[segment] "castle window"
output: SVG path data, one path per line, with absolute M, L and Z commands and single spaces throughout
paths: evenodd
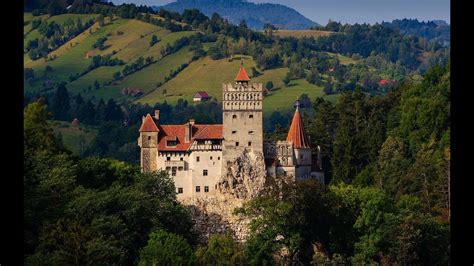
M 253 115 L 249 115 L 249 118 L 252 119 L 253 119 Z
M 254 133 L 254 131 L 249 131 L 248 133 L 249 135 L 253 135 Z
M 196 162 L 199 162 L 200 161 L 200 157 L 198 155 L 196 158 Z
M 183 188 L 178 188 L 178 193 L 181 194 L 183 193 Z
M 166 171 L 170 171 L 171 169 L 171 167 L 166 167 Z
M 302 155 L 300 157 L 302 160 L 304 156 Z
M 183 157 L 182 158 L 181 156 L 180 161 L 183 161 Z
M 233 119 L 237 119 L 237 115 L 233 115 L 232 117 Z
M 172 167 L 172 174 L 170 175 L 175 176 L 176 176 L 176 172 L 177 168 L 176 167 Z
M 195 191 L 198 192 L 200 192 L 200 186 L 196 186 L 196 187 Z
M 204 187 L 204 192 L 207 192 L 205 193 L 209 192 L 209 187 L 207 186 Z
M 212 158 L 214 157 L 210 156 L 210 160 L 214 159 Z
M 178 171 L 183 171 L 183 167 L 181 165 L 179 168 L 178 166 Z
M 249 141 L 248 144 L 248 146 L 251 146 L 252 142 Z
M 151 140 L 151 136 L 148 136 L 148 140 Z
M 205 169 L 203 171 L 203 176 L 208 176 L 208 171 L 209 170 Z
M 218 157 L 218 160 L 220 160 L 220 157 Z
M 239 146 L 239 142 L 236 142 L 235 146 L 237 146 L 235 147 Z
M 168 157 L 166 159 L 167 161 L 171 161 L 169 160 L 172 158 Z
M 232 131 L 232 134 L 236 134 L 237 131 Z

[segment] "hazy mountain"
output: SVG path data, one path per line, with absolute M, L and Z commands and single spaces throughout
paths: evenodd
M 174 11 L 181 12 L 186 9 L 190 9 L 194 8 L 198 9 L 209 17 L 215 12 L 232 23 L 234 24 L 238 24 L 244 19 L 249 27 L 255 29 L 262 29 L 265 23 L 269 23 L 279 28 L 290 29 L 306 29 L 312 26 L 317 26 L 318 24 L 305 17 L 295 10 L 286 6 L 278 4 L 271 4 L 267 3 L 263 4 L 257 4 L 245 1 L 246 0 L 177 0 L 179 1 L 162 6 L 164 9 Z M 155 6 L 154 9 L 158 10 L 160 7 Z

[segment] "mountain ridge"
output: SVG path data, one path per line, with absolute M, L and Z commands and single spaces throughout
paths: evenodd
M 210 18 L 214 12 L 218 14 L 232 23 L 237 25 L 244 19 L 249 28 L 256 29 L 262 29 L 265 23 L 269 23 L 281 29 L 292 29 L 294 30 L 307 29 L 314 26 L 319 26 L 319 24 L 305 17 L 294 9 L 281 4 L 265 3 L 254 3 L 243 0 L 180 0 L 161 6 L 152 6 L 154 10 L 164 9 L 177 12 L 181 12 L 187 9 L 198 9 Z

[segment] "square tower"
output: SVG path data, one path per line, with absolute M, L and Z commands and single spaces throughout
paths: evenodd
M 223 174 L 226 173 L 227 162 L 232 162 L 236 158 L 242 154 L 244 150 L 263 153 L 263 115 L 262 111 L 263 103 L 263 87 L 261 83 L 249 84 L 250 79 L 247 74 L 242 64 L 233 84 L 223 84 L 223 139 Z

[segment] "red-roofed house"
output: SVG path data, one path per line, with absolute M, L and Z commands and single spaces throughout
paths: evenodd
M 193 100 L 193 102 L 198 102 L 205 101 L 209 99 L 210 99 L 210 97 L 207 92 L 203 91 L 199 91 L 194 95 Z
M 380 85 L 378 86 L 384 86 L 391 85 L 396 83 L 396 80 L 392 80 L 388 79 L 389 80 L 385 79 L 381 79 L 383 80 L 380 80 L 378 84 Z

